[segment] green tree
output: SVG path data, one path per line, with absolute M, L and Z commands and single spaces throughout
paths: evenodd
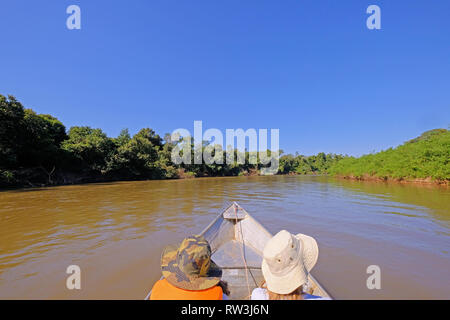
M 61 162 L 61 152 L 60 148 L 61 142 L 67 138 L 64 125 L 57 119 L 49 115 L 42 115 L 36 114 L 33 110 L 24 108 L 13 96 L 9 96 L 8 99 L 0 94 L 0 166 L 8 168 L 32 167 L 36 166 L 49 167 L 55 167 Z
M 61 162 L 62 156 L 61 143 L 68 138 L 67 137 L 64 125 L 57 119 L 49 115 L 39 115 L 30 109 L 26 109 L 23 121 L 25 137 L 22 140 L 21 149 L 19 155 L 20 164 L 26 167 L 41 166 L 49 170 L 53 167 L 58 166 Z
M 158 178 L 165 177 L 161 169 L 158 165 L 158 160 L 160 160 L 158 152 L 162 146 L 162 140 L 152 129 L 146 128 L 140 130 L 134 137 L 118 148 L 108 161 L 107 172 L 111 174 L 118 174 L 122 176 L 137 178 Z
M 128 143 L 131 139 L 131 137 L 128 129 L 122 129 L 118 137 L 114 139 L 113 140 L 117 147 L 123 146 L 124 145 Z
M 9 95 L 7 99 L 4 95 L 0 95 L 0 167 L 16 167 L 19 165 L 18 154 L 21 147 L 20 143 L 23 139 L 24 133 L 23 119 L 25 114 L 25 110 L 21 103 L 16 100 L 14 96 Z
M 87 126 L 81 127 L 76 126 L 69 129 L 68 137 L 69 138 L 62 143 L 62 148 L 68 152 L 82 164 L 88 168 L 102 173 L 106 168 L 107 159 L 108 159 L 114 150 L 114 142 L 100 129 L 93 129 Z

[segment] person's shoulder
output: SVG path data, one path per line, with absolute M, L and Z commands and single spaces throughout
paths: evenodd
M 163 285 L 167 285 L 165 284 L 168 283 L 166 279 L 164 278 L 158 280 L 154 283 L 153 288 L 158 287 Z
M 252 293 L 251 296 L 251 300 L 268 300 L 268 293 L 266 289 L 262 288 L 255 288 Z

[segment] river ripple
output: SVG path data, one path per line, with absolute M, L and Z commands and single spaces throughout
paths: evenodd
M 281 229 L 308 234 L 316 238 L 320 249 L 319 260 L 313 272 L 318 279 L 336 298 L 345 299 L 361 298 L 374 299 L 385 298 L 450 299 L 450 190 L 443 187 L 344 181 L 326 177 L 294 176 L 275 176 L 271 177 L 239 177 L 160 181 L 126 182 L 21 190 L 0 192 L 0 299 L 142 299 L 155 281 L 160 277 L 159 258 L 163 247 L 193 233 L 198 233 L 229 203 L 236 201 L 274 234 Z M 67 265 L 78 264 L 82 271 L 82 290 L 68 291 L 65 286 Z M 366 286 L 366 267 L 374 264 L 381 267 L 381 290 L 368 290 Z

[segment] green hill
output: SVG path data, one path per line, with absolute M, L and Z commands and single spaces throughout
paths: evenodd
M 439 182 L 450 182 L 450 131 L 445 129 L 436 129 L 425 132 L 420 136 L 401 145 L 378 153 L 365 155 L 359 158 L 351 157 L 344 158 L 332 167 L 328 172 L 334 175 L 349 178 L 364 179 L 401 180 L 433 180 Z

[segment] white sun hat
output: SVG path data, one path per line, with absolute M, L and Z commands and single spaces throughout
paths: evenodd
M 267 289 L 274 293 L 281 294 L 288 294 L 307 282 L 309 273 L 316 263 L 318 258 L 319 251 L 317 243 L 315 239 L 309 236 L 302 234 L 294 235 L 283 229 L 270 239 L 265 246 L 263 253 L 262 271 L 267 285 Z

